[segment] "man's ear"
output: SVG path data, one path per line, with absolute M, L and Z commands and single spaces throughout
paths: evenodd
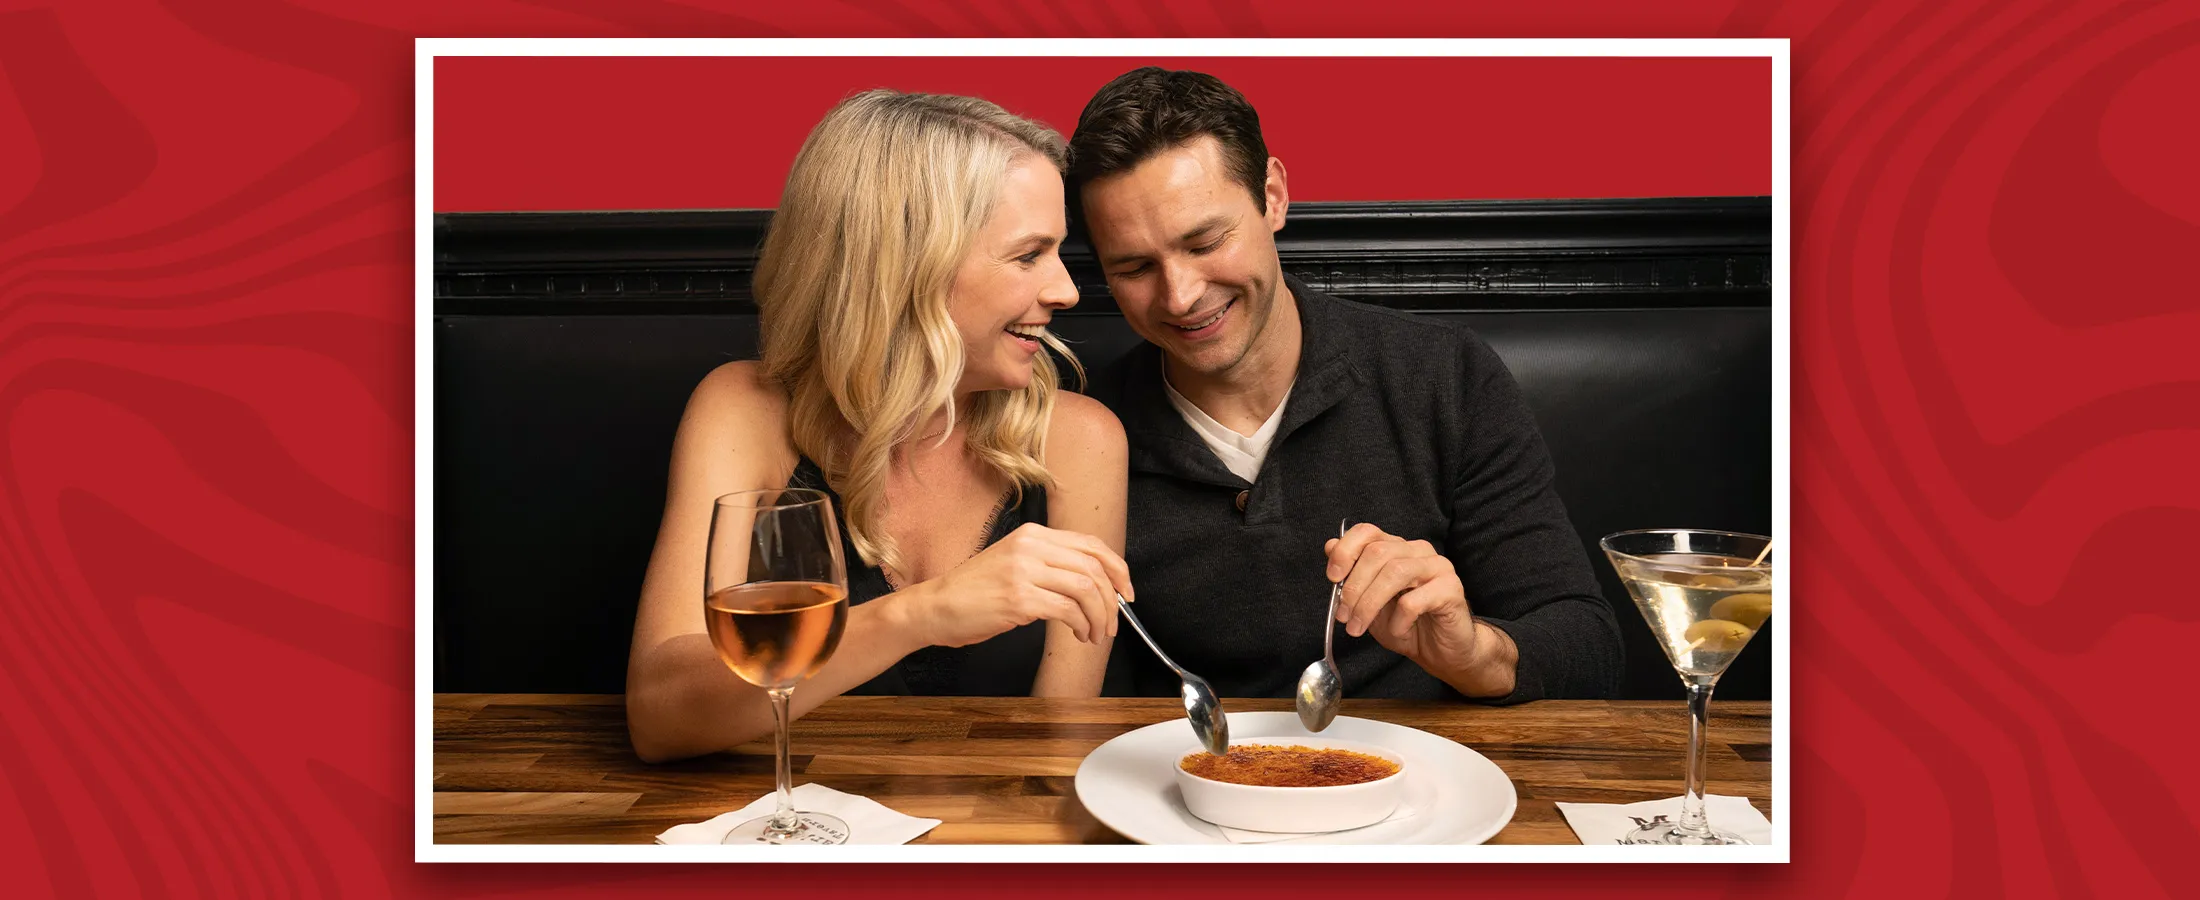
M 1286 169 L 1280 159 L 1271 156 L 1268 160 L 1264 191 L 1266 210 L 1264 216 L 1272 233 L 1284 227 L 1289 201 L 1289 194 Z

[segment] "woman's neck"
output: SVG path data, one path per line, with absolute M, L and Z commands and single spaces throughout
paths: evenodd
M 968 423 L 967 412 L 976 393 L 958 393 L 953 400 L 955 413 L 951 425 L 948 411 L 943 410 L 934 414 L 913 431 L 912 437 L 893 448 L 893 457 L 897 463 L 914 466 L 922 462 L 936 461 L 941 454 L 960 455 L 964 449 L 963 438 L 967 432 Z

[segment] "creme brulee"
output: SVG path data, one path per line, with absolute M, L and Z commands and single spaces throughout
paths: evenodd
M 1241 744 L 1230 747 L 1227 756 L 1218 757 L 1203 751 L 1187 755 L 1180 760 L 1180 767 L 1189 774 L 1214 781 L 1253 786 L 1286 787 L 1316 787 L 1348 785 L 1375 781 L 1397 774 L 1399 765 L 1378 756 L 1341 749 L 1319 749 L 1296 745 Z

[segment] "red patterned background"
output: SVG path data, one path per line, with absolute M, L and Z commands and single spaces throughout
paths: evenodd
M 1242 898 L 1298 891 L 1411 898 L 1527 889 L 1551 896 L 2200 895 L 2200 796 L 2179 672 L 2200 633 L 2200 595 L 2173 565 L 2200 539 L 2200 299 L 2183 267 L 2200 244 L 2199 8 L 2188 2 L 1953 1 L 1915 8 L 1826 0 L 1655 4 L 1546 0 L 1475 11 L 1437 2 L 1021 4 L 932 0 L 800 5 L 558 0 L 197 0 L 0 3 L 0 722 L 0 845 L 12 894 L 605 896 L 641 889 L 821 896 L 1118 895 L 1127 890 Z M 1768 36 L 1794 39 L 1793 792 L 1795 862 L 1787 866 L 847 867 L 420 866 L 411 861 L 411 36 Z

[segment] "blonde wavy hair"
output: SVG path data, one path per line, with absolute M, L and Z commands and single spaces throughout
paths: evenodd
M 1041 460 L 1059 375 L 1049 353 L 1035 356 L 1033 379 L 1021 390 L 984 391 L 958 411 L 953 394 L 966 362 L 963 342 L 949 315 L 949 295 L 956 271 L 997 202 L 1005 175 L 1018 154 L 1036 154 L 1061 172 L 1066 159 L 1060 134 L 978 98 L 879 90 L 853 95 L 833 108 L 808 136 L 794 162 L 761 250 L 753 284 L 760 313 L 760 353 L 764 370 L 789 394 L 789 428 L 794 444 L 818 465 L 842 500 L 851 541 L 866 564 L 897 568 L 901 557 L 881 526 L 891 452 L 943 411 L 951 431 L 959 413 L 967 424 L 967 446 L 979 460 L 1014 484 L 1018 504 L 1025 486 L 1053 484 Z M 1052 334 L 1042 340 L 1083 378 L 1082 365 Z

